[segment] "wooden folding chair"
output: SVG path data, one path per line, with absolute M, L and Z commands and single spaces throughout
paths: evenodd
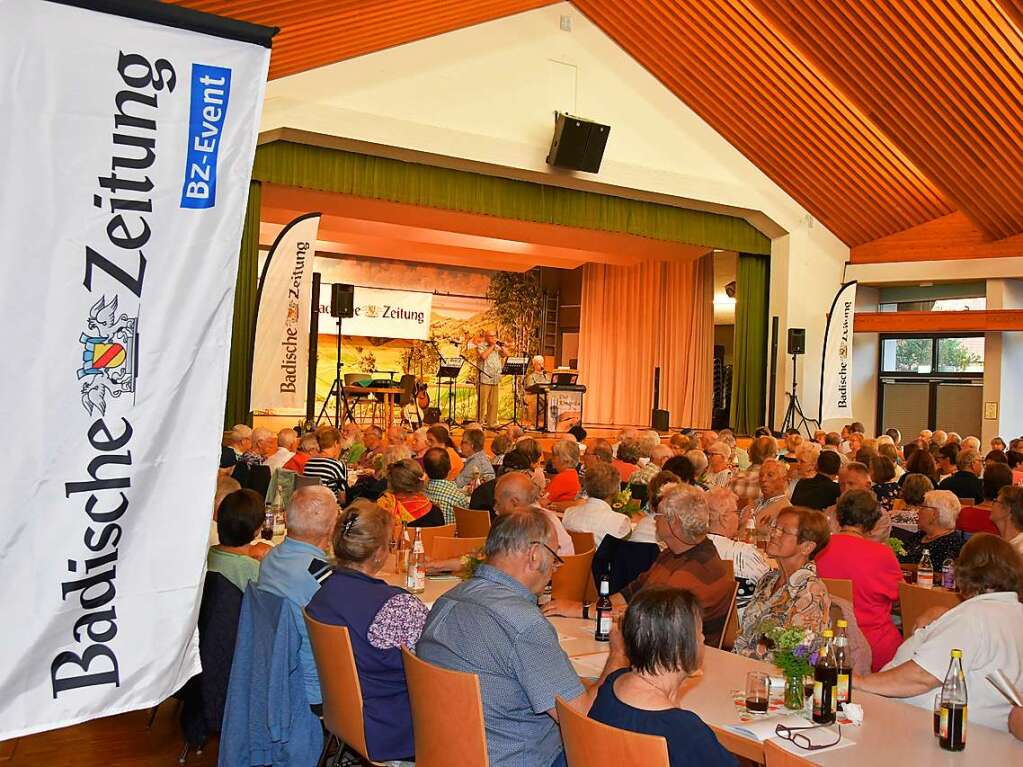
M 779 745 L 768 740 L 763 743 L 763 750 L 766 764 L 765 767 L 812 767 L 815 763 L 809 760 L 791 752 Z
M 322 623 L 312 618 L 303 610 L 310 640 L 320 680 L 323 706 L 323 723 L 329 733 L 373 765 L 379 764 L 371 760 L 366 741 L 363 708 L 363 696 L 348 628 Z M 343 746 L 337 751 L 340 756 Z
M 487 538 L 491 525 L 490 513 L 486 510 L 480 511 L 467 509 L 455 506 L 454 511 L 456 531 L 458 537 L 467 538 Z
M 926 610 L 936 606 L 945 607 L 950 609 L 961 603 L 962 599 L 960 593 L 947 591 L 943 589 L 929 589 L 906 583 L 899 583 L 899 598 L 901 609 L 903 638 L 907 639 L 912 635 L 916 621 Z
M 489 761 L 479 681 L 477 675 L 444 669 L 417 658 L 405 647 L 401 647 L 411 707 L 417 767 L 488 767 Z
M 588 718 L 558 696 L 555 702 L 565 748 L 565 754 L 568 767 L 621 767 L 625 765 L 642 765 L 646 767 L 670 767 L 666 738 L 637 733 L 609 726 Z
M 581 532 L 567 531 L 572 540 L 575 554 L 579 554 L 596 548 L 595 539 L 594 535 L 590 532 Z
M 730 650 L 734 645 L 735 640 L 739 632 L 739 616 L 737 610 L 737 595 L 739 586 L 736 582 L 733 589 L 727 618 L 720 637 L 718 647 L 719 649 Z
M 743 767 L 751 767 L 755 765 L 762 765 L 764 761 L 764 751 L 762 742 L 741 736 L 726 728 L 710 725 L 721 746 L 740 759 L 739 764 Z
M 439 537 L 454 537 L 456 529 L 455 523 L 441 526 L 416 528 L 408 528 L 410 538 L 414 539 L 416 529 L 422 531 L 421 538 L 426 556 L 430 559 L 435 559 L 433 552 L 434 540 Z
M 563 557 L 564 563 L 554 571 L 552 578 L 552 597 L 558 599 L 566 599 L 580 602 L 585 601 L 588 586 L 592 581 L 592 561 L 596 550 L 592 547 L 587 551 L 575 555 Z
M 843 579 L 821 578 L 826 586 L 829 594 L 845 599 L 851 603 L 853 602 L 853 585 L 851 580 L 847 579 Z
M 432 552 L 431 559 L 437 561 L 457 558 L 481 550 L 487 539 L 481 537 L 477 538 L 469 538 L 435 537 L 432 541 Z

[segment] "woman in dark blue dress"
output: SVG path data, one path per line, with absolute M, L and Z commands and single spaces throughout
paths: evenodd
M 736 767 L 736 759 L 720 745 L 711 729 L 695 714 L 682 707 L 682 684 L 702 663 L 704 643 L 701 606 L 689 591 L 667 587 L 648 587 L 637 594 L 629 604 L 622 623 L 622 636 L 631 667 L 611 673 L 599 690 L 589 714 L 590 718 L 608 725 L 635 732 L 666 737 L 671 767 Z

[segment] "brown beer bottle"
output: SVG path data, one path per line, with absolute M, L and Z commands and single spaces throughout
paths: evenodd
M 832 639 L 833 633 L 829 628 L 822 632 L 824 642 L 819 652 L 817 663 L 814 669 L 814 690 L 812 712 L 812 719 L 815 724 L 832 724 L 836 721 L 838 671 L 833 652 Z

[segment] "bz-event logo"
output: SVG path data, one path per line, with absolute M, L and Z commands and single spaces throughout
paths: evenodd
M 215 207 L 219 148 L 227 114 L 230 92 L 231 72 L 229 68 L 193 63 L 191 71 L 191 88 L 188 139 L 181 202 L 181 208 L 206 209 Z

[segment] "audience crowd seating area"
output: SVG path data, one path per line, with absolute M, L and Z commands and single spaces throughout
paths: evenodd
M 181 690 L 183 739 L 194 747 L 219 734 L 220 764 L 385 764 L 526 766 L 619 764 L 732 765 L 750 755 L 743 739 L 713 730 L 686 706 L 686 679 L 702 672 L 705 645 L 771 663 L 776 630 L 800 629 L 812 644 L 841 619 L 847 626 L 855 689 L 931 710 L 953 648 L 962 650 L 969 696 L 970 738 L 983 739 L 985 726 L 1023 739 L 1023 707 L 1012 706 L 984 677 L 999 670 L 1023 690 L 1023 439 L 993 440 L 986 452 L 976 437 L 927 430 L 906 442 L 895 428 L 869 439 L 860 423 L 808 439 L 794 430 L 777 436 L 762 428 L 741 448 L 730 431 L 670 434 L 623 428 L 614 441 L 589 436 L 579 427 L 557 438 L 547 454 L 514 423 L 487 445 L 482 427 L 468 426 L 457 443 L 443 424 L 409 432 L 348 424 L 304 434 L 238 426 L 225 433 L 199 627 L 203 673 Z M 553 620 L 592 618 L 598 583 L 606 577 L 615 623 L 598 669 L 581 679 Z M 423 541 L 425 571 L 440 579 L 410 594 L 398 564 L 416 537 Z

